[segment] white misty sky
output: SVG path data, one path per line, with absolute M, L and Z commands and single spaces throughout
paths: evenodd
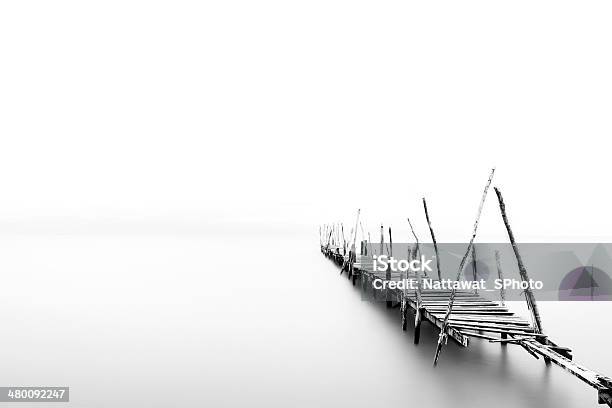
M 5 229 L 40 223 L 89 222 L 200 223 L 216 230 L 245 226 L 309 228 L 329 220 L 351 220 L 358 205 L 373 232 L 375 223 L 393 224 L 400 240 L 409 239 L 405 216 L 413 218 L 421 236 L 428 238 L 419 197 L 428 196 L 432 219 L 440 240 L 467 240 L 481 192 L 491 165 L 498 168 L 494 184 L 502 187 L 518 240 L 609 240 L 612 236 L 609 146 L 612 104 L 611 3 L 604 1 L 432 2 L 392 1 L 363 2 L 326 0 L 303 2 L 273 1 L 174 2 L 110 1 L 99 3 L 68 1 L 4 2 L 0 7 L 0 192 L 0 221 Z M 481 240 L 506 240 L 492 193 L 483 216 Z

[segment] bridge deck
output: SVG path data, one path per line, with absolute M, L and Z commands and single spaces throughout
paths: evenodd
M 612 380 L 572 361 L 571 349 L 556 344 L 545 335 L 537 332 L 531 322 L 515 314 L 499 302 L 486 298 L 472 290 L 456 290 L 455 299 L 446 332 L 450 338 L 463 347 L 468 347 L 470 337 L 483 339 L 493 342 L 519 345 L 535 358 L 542 357 L 547 364 L 552 362 L 584 381 L 598 391 L 598 403 L 612 405 Z M 374 271 L 369 257 L 355 256 L 352 263 L 349 254 L 343 255 L 343 248 L 328 245 L 320 247 L 323 254 L 334 261 L 341 269 L 341 273 L 347 270 L 347 275 L 355 284 L 359 279 L 363 291 L 376 300 L 386 301 L 389 307 L 400 307 L 403 328 L 406 329 L 408 311 L 412 310 L 415 315 L 415 343 L 418 343 L 421 319 L 423 319 L 441 329 L 448 308 L 451 290 L 392 289 L 375 289 L 373 284 L 376 279 L 383 281 L 399 281 L 403 279 L 417 283 L 415 274 L 406 275 L 396 271 L 387 276 L 386 272 Z

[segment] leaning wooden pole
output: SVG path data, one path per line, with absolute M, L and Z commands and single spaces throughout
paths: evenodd
M 352 238 L 352 244 L 353 248 L 355 247 L 357 236 L 357 229 L 358 225 L 360 225 L 359 221 L 360 213 L 360 209 L 358 209 L 357 212 L 356 221 L 354 231 L 354 235 Z M 362 230 L 362 236 L 363 234 L 363 228 Z
M 423 312 L 421 290 L 421 279 L 420 274 L 418 268 L 415 272 L 416 285 L 417 285 L 415 292 L 416 298 L 415 319 L 414 340 L 414 344 L 418 344 L 420 337 L 420 330 L 422 319 Z M 416 247 L 413 253 L 415 255 L 411 258 L 414 259 L 420 256 L 420 250 L 418 237 L 416 234 L 409 218 L 407 218 L 408 223 L 416 242 Z
M 359 221 L 359 224 L 362 236 L 363 244 L 363 249 L 364 249 L 361 255 L 367 256 L 368 254 L 369 232 L 367 235 L 365 232 L 361 221 Z M 369 255 L 373 255 L 374 254 L 370 253 Z M 371 247 L 371 242 L 370 245 Z
M 497 196 L 502 217 L 516 258 L 521 278 L 524 282 L 529 282 L 529 278 L 521 256 L 508 220 L 502 195 L 500 190 L 496 187 L 494 189 Z M 537 307 L 535 297 L 529 285 L 525 291 L 526 300 L 532 315 L 535 329 L 538 333 L 543 333 L 543 330 L 539 313 Z
M 335 244 L 337 248 L 336 247 L 338 253 L 339 252 L 340 242 L 340 223 L 336 223 L 335 235 Z
M 495 250 L 495 256 L 498 275 L 499 280 L 502 281 L 504 280 L 503 271 L 501 265 L 500 255 L 498 250 Z M 500 288 L 500 293 L 501 305 L 505 307 L 505 290 L 503 284 Z
M 357 227 L 359 223 L 360 209 L 358 209 L 356 217 L 355 228 L 351 232 L 351 240 L 349 254 L 349 266 L 348 264 L 349 272 L 349 279 L 353 279 L 351 280 L 354 286 L 356 281 L 354 271 L 354 265 L 356 261 L 356 247 L 357 231 Z
M 402 274 L 402 278 L 404 282 L 404 285 L 401 294 L 401 310 L 402 326 L 402 330 L 405 331 L 407 326 L 407 322 L 408 302 L 406 288 L 409 276 L 408 275 L 408 270 L 404 270 Z M 408 247 L 407 259 L 410 263 L 411 259 L 410 248 Z
M 422 199 L 426 218 L 432 239 L 435 253 L 436 260 L 436 264 L 438 276 L 438 279 L 441 280 L 441 276 L 440 263 L 438 249 L 436 240 L 435 235 L 433 230 L 428 212 L 426 201 L 424 197 Z
M 337 237 L 336 230 L 337 226 L 336 223 L 333 223 L 332 226 L 332 238 L 331 245 L 334 246 L 336 245 L 336 235 Z
M 340 228 L 342 240 L 342 255 L 346 255 L 346 238 L 344 238 L 344 223 L 341 222 L 340 224 Z
M 500 255 L 498 250 L 495 250 L 495 257 L 497 270 L 498 274 L 498 278 L 501 283 L 504 279 L 503 272 L 501 265 Z M 505 306 L 505 290 L 503 284 L 500 288 L 500 292 L 501 306 Z M 507 333 L 501 333 L 501 339 L 503 340 L 507 339 Z M 504 345 L 508 343 L 500 343 Z
M 495 172 L 495 168 L 493 168 L 484 189 L 478 209 L 475 223 L 474 223 L 472 236 L 465 253 L 460 263 L 458 270 L 457 275 L 455 280 L 459 280 L 467 259 L 470 254 L 473 243 L 476 237 L 479 222 L 486 198 L 490 186 Z M 451 314 L 454 301 L 456 294 L 456 289 L 453 287 L 450 294 L 447 312 L 444 318 L 440 332 L 434 358 L 434 366 L 436 365 L 441 351 L 442 345 L 446 343 L 447 339 L 447 333 L 448 323 Z
M 416 242 L 416 246 L 417 256 L 420 255 L 420 251 L 419 242 L 418 238 L 416 234 L 409 218 L 407 218 L 411 231 L 414 237 Z
M 364 238 L 365 240 L 365 235 L 366 235 L 364 231 L 364 229 L 361 221 L 359 221 L 360 231 L 361 229 L 362 235 Z
M 392 233 L 391 228 L 390 226 L 388 230 L 389 236 L 389 240 L 388 251 L 389 257 L 392 257 Z M 386 293 L 386 307 L 391 309 L 392 305 L 392 299 L 389 294 L 389 290 L 387 288 Z M 386 276 L 386 280 L 388 281 L 392 280 L 392 272 L 391 267 L 389 264 L 387 267 Z
M 472 262 L 473 280 L 475 283 L 478 279 L 477 273 L 476 256 L 476 252 L 475 245 L 473 245 L 472 248 Z M 478 294 L 478 290 L 476 286 L 473 293 Z

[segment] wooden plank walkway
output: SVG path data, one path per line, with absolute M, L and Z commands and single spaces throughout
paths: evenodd
M 327 257 L 334 261 L 355 285 L 359 282 L 363 291 L 369 291 L 369 295 L 374 299 L 387 302 L 387 307 L 399 307 L 402 327 L 406 331 L 409 310 L 413 311 L 415 318 L 414 342 L 419 343 L 420 323 L 424 320 L 441 329 L 445 327 L 445 334 L 462 347 L 468 347 L 470 338 L 478 338 L 493 342 L 519 345 L 538 360 L 541 356 L 547 364 L 552 362 L 574 375 L 598 391 L 598 402 L 612 407 L 612 380 L 572 361 L 571 349 L 559 346 L 542 333 L 528 320 L 515 314 L 499 302 L 488 299 L 472 291 L 456 290 L 452 310 L 446 326 L 444 322 L 451 294 L 451 290 L 421 290 L 418 284 L 418 277 L 413 274 L 405 275 L 399 272 L 383 272 L 373 271 L 371 257 L 354 254 L 354 249 L 347 252 L 347 246 L 321 245 L 321 252 Z M 418 289 L 375 289 L 373 284 L 376 279 L 398 281 L 405 279 L 413 282 Z

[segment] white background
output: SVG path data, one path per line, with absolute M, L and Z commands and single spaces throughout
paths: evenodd
M 425 324 L 419 346 L 412 345 L 412 327 L 404 334 L 399 327 L 398 309 L 385 310 L 364 302 L 317 249 L 318 224 L 344 220 L 348 232 L 358 206 L 371 233 L 379 222 L 393 227 L 395 242 L 411 240 L 405 218 L 410 216 L 422 241 L 429 241 L 420 200 L 425 194 L 439 242 L 468 240 L 481 193 L 492 165 L 497 168 L 494 184 L 501 187 L 518 241 L 609 241 L 612 237 L 609 146 L 612 100 L 611 5 L 609 1 L 163 1 L 17 1 L 0 2 L 0 321 L 2 325 L 0 385 L 70 385 L 72 405 L 82 407 L 252 406 L 279 407 L 396 406 L 410 402 L 429 406 L 574 407 L 596 406 L 595 391 L 561 370 L 536 361 L 523 350 L 477 341 L 466 351 L 451 343 L 444 349 L 438 369 L 431 367 L 437 331 Z M 601 316 L 609 315 L 609 304 L 540 302 L 543 326 L 552 339 L 573 349 L 577 361 L 610 376 L 612 366 Z M 478 231 L 480 241 L 507 241 L 492 190 Z
M 605 240 L 611 238 L 608 138 L 612 129 L 610 117 L 612 95 L 611 6 L 608 1 L 431 2 L 365 1 L 74 2 L 3 2 L 0 12 L 0 192 L 0 218 L 4 231 L 30 229 L 63 230 L 129 222 L 173 229 L 187 226 L 217 232 L 236 225 L 275 228 L 296 225 L 315 231 L 319 223 L 351 218 L 359 206 L 372 232 L 376 223 L 394 224 L 400 241 L 408 239 L 405 217 L 411 215 L 421 234 L 426 236 L 419 197 L 427 195 L 440 241 L 467 240 L 480 194 L 490 167 L 497 166 L 496 185 L 502 187 L 518 240 Z M 483 240 L 506 240 L 491 194 L 480 235 Z

